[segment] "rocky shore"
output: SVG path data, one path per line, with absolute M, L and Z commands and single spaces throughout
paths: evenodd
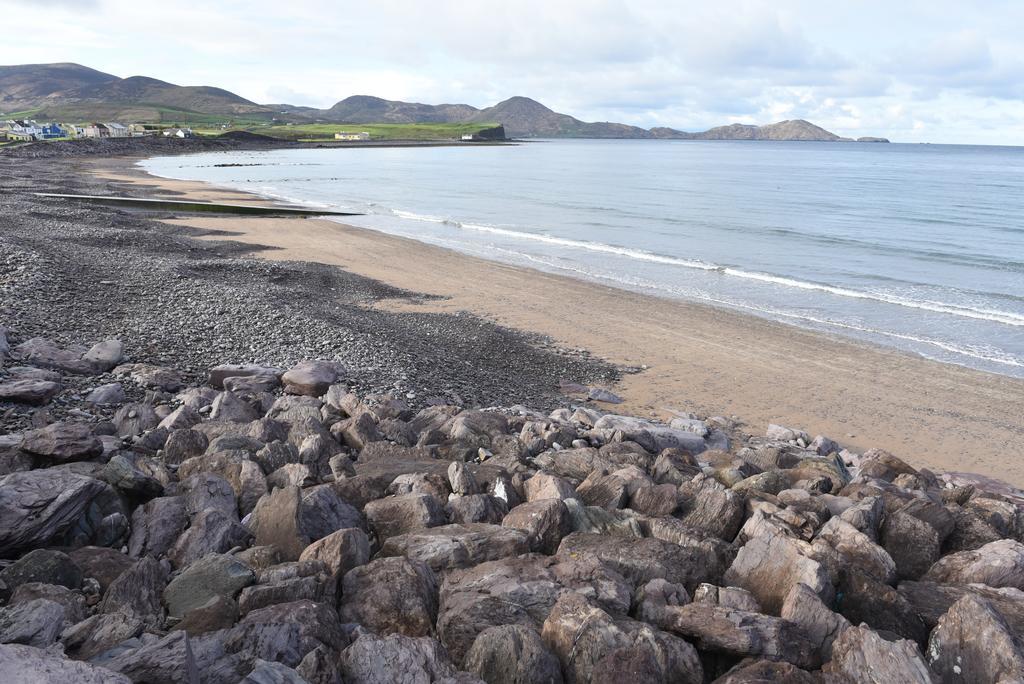
M 129 359 L 119 339 L 68 347 L 2 330 L 4 424 L 14 412 L 28 416 L 25 430 L 0 437 L 0 676 L 4 682 L 589 682 L 1009 682 L 1024 674 L 1024 514 L 1013 495 L 950 482 L 879 450 L 854 455 L 828 438 L 773 425 L 762 438 L 745 435 L 728 419 L 680 415 L 668 425 L 603 411 L 589 402 L 540 413 L 527 407 L 468 409 L 442 403 L 415 410 L 399 395 L 352 393 L 347 369 L 337 361 L 307 360 L 286 369 L 249 364 L 214 365 L 197 385 L 176 368 Z
M 196 241 L 193 234 L 126 211 L 77 207 L 34 197 L 30 191 L 126 191 L 74 173 L 74 161 L 1 155 L 0 251 L 0 682 L 350 682 L 1006 682 L 1024 678 L 1024 496 L 1004 483 L 917 469 L 881 449 L 853 452 L 828 437 L 774 424 L 754 435 L 732 418 L 679 413 L 667 423 L 614 413 L 615 395 L 592 387 L 617 377 L 610 365 L 468 315 L 388 313 L 373 306 L 380 299 L 417 296 L 322 265 L 254 261 L 227 244 Z M 558 393 L 584 391 L 575 402 Z

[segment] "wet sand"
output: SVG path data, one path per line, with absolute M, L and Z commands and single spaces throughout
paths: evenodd
M 673 410 L 740 417 L 750 434 L 762 434 L 769 421 L 827 436 L 854 450 L 882 447 L 913 464 L 939 470 L 975 472 L 1024 486 L 1024 380 L 980 372 L 800 329 L 712 307 L 629 292 L 557 275 L 496 263 L 413 241 L 320 219 L 211 217 L 176 218 L 170 222 L 215 231 L 209 239 L 229 239 L 270 248 L 256 253 L 268 259 L 329 263 L 400 288 L 444 297 L 430 302 L 393 300 L 378 305 L 399 311 L 468 311 L 504 325 L 549 336 L 566 347 L 583 348 L 616 364 L 640 368 L 611 389 L 627 400 L 617 411 L 665 417 Z M 122 161 L 104 160 L 92 169 L 113 181 L 151 186 L 153 196 L 186 195 L 201 200 L 241 201 L 245 193 L 218 189 L 207 184 L 154 178 Z

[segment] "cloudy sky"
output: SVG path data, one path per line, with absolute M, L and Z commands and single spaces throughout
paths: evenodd
M 433 103 L 462 102 L 483 108 L 512 95 L 528 95 L 577 118 L 696 130 L 730 122 L 759 123 L 803 117 L 845 136 L 882 135 L 896 140 L 1024 145 L 1024 1 L 864 0 L 833 3 L 816 0 L 718 0 L 714 3 L 677 0 L 521 0 L 517 2 L 380 0 L 356 3 L 320 0 L 213 0 L 153 5 L 131 0 L 0 0 L 0 10 L 25 17 L 26 31 L 5 31 L 0 44 L 0 64 L 73 61 L 121 76 L 146 75 L 185 85 L 217 85 L 253 100 L 325 107 L 348 95 L 361 94 Z

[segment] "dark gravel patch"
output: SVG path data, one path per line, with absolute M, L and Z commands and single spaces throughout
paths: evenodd
M 200 383 L 209 367 L 223 362 L 253 362 L 286 367 L 304 358 L 341 360 L 352 372 L 352 385 L 362 393 L 392 391 L 409 398 L 414 407 L 436 397 L 467 406 L 526 404 L 540 409 L 557 405 L 559 380 L 587 383 L 613 381 L 619 370 L 582 352 L 558 349 L 538 336 L 498 326 L 470 314 L 397 313 L 371 308 L 375 301 L 397 297 L 423 297 L 327 265 L 293 262 L 271 262 L 246 256 L 250 246 L 194 240 L 197 230 L 158 223 L 154 215 L 35 197 L 35 191 L 137 194 L 141 191 L 98 179 L 85 172 L 75 157 L 96 153 L 79 147 L 73 156 L 26 157 L 24 147 L 0 155 L 0 317 L 0 324 L 10 328 L 12 344 L 39 335 L 64 344 L 90 344 L 115 336 L 123 341 L 129 361 L 172 366 Z M 27 420 L 20 412 L 4 417 L 5 407 L 0 406 L 0 432 L 12 431 Z M 76 386 L 72 378 L 65 395 L 90 389 Z

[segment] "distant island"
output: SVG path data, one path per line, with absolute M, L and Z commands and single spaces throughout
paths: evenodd
M 285 104 L 258 104 L 223 89 L 205 86 L 182 86 L 143 76 L 121 78 L 74 63 L 0 66 L 0 119 L 27 118 L 74 122 L 109 121 L 253 129 L 269 126 L 336 124 L 452 124 L 471 133 L 476 123 L 482 128 L 501 124 L 506 135 L 515 138 L 543 137 L 562 138 L 813 141 L 851 141 L 804 120 L 783 121 L 762 126 L 733 124 L 693 133 L 662 127 L 649 129 L 613 122 L 587 122 L 554 111 L 529 97 L 514 96 L 484 110 L 465 104 L 428 104 L 394 101 L 366 95 L 349 96 L 326 110 Z M 862 137 L 856 142 L 888 142 L 886 138 Z

